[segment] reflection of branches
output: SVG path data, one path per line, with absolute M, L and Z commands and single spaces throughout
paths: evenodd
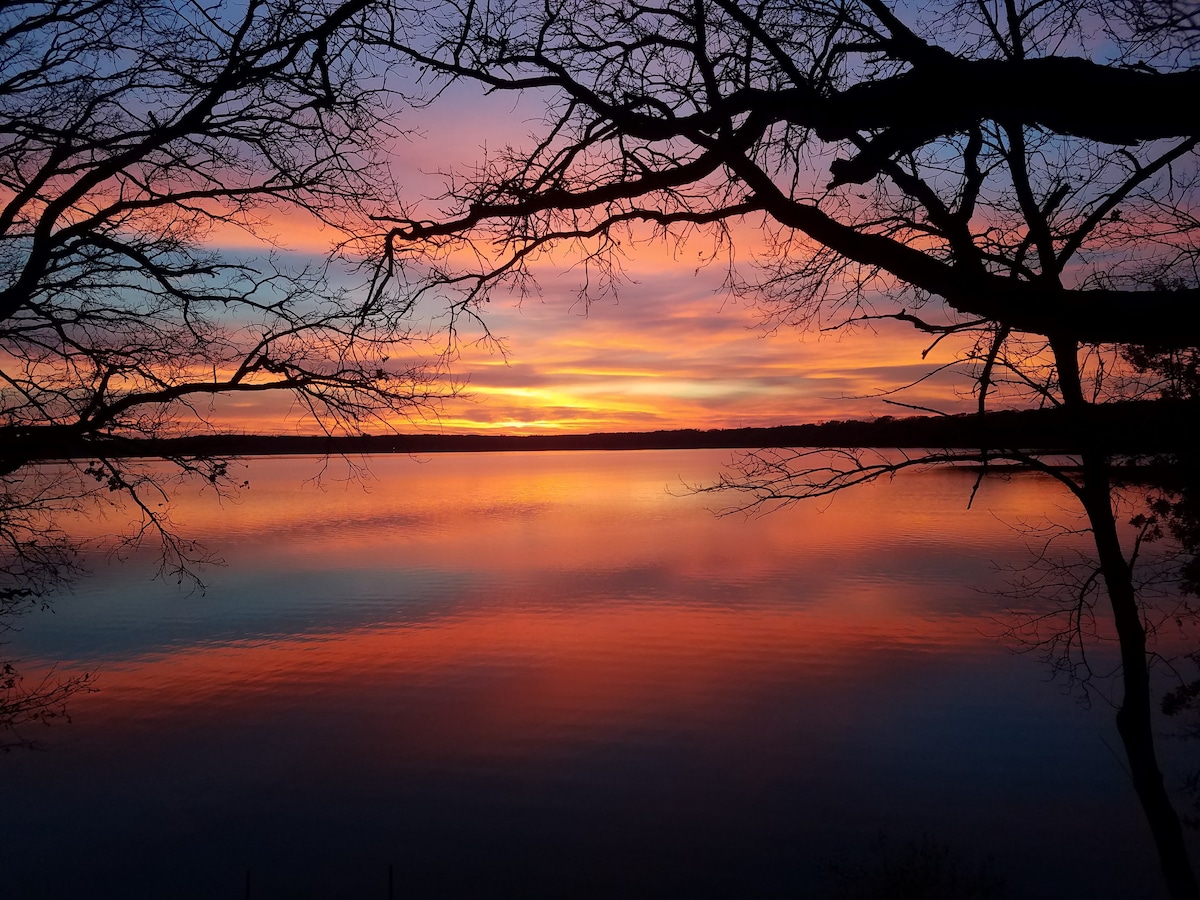
M 979 472 L 968 502 L 972 502 L 984 473 L 998 474 L 1008 468 L 1036 469 L 1074 487 L 1068 467 L 1052 465 L 1031 453 L 954 450 L 922 451 L 859 449 L 798 449 L 766 448 L 742 452 L 717 483 L 699 488 L 700 492 L 734 493 L 740 500 L 721 512 L 762 512 L 779 505 L 832 496 L 847 489 L 897 475 L 903 471 L 947 464 L 970 466 Z M 1059 550 L 1060 541 L 1081 531 L 1047 521 L 1040 529 L 1026 523 L 1022 528 L 1033 560 L 1016 572 L 1006 593 L 1018 611 L 1016 620 L 1005 627 L 1030 650 L 1038 651 L 1055 672 L 1086 688 L 1092 675 L 1086 647 L 1098 634 L 1094 607 L 1101 585 L 1100 572 L 1094 559 L 1074 546 Z
M 49 593 L 78 573 L 77 549 L 47 518 L 48 511 L 76 501 L 78 497 L 57 479 L 9 478 L 0 479 L 0 633 L 13 628 L 13 618 L 44 602 Z M 87 675 L 58 679 L 49 673 L 33 686 L 26 684 L 13 662 L 0 660 L 0 749 L 33 745 L 17 733 L 20 726 L 37 723 L 47 724 L 66 715 L 66 701 L 69 696 L 88 687 L 92 679 Z
M 64 466 L 61 470 L 29 468 L 18 473 L 0 477 L 0 632 L 11 628 L 13 618 L 33 608 L 54 590 L 69 582 L 80 573 L 78 547 L 58 525 L 62 512 L 80 510 L 88 500 L 90 493 L 87 486 L 68 476 L 71 468 Z
M 94 677 L 89 673 L 59 679 L 53 672 L 46 673 L 36 685 L 28 686 L 11 662 L 0 663 L 0 749 L 9 750 L 18 747 L 34 747 L 36 742 L 21 735 L 21 728 L 32 725 L 47 725 L 58 719 L 68 719 L 66 701 L 76 693 L 93 690 Z
M 1032 454 L 1016 451 L 935 450 L 914 452 L 906 450 L 761 448 L 742 452 L 727 468 L 715 484 L 695 487 L 695 492 L 733 494 L 747 499 L 725 508 L 722 512 L 759 512 L 796 502 L 830 496 L 849 488 L 892 477 L 905 470 L 949 464 L 979 466 L 981 478 L 987 467 L 996 468 L 997 464 L 1019 465 L 1045 473 L 1068 485 L 1072 484 L 1063 467 L 1052 465 Z
M 1106 678 L 1119 673 L 1120 667 L 1114 664 L 1097 673 L 1088 649 L 1107 642 L 1112 646 L 1117 638 L 1105 625 L 1106 617 L 1095 608 L 1105 597 L 1104 570 L 1094 551 L 1078 541 L 1082 538 L 1093 541 L 1090 522 L 1074 527 L 1049 521 L 1039 528 L 1025 522 L 1019 526 L 1032 559 L 1011 571 L 1009 585 L 1001 593 L 1010 600 L 1014 617 L 1005 630 L 1028 650 L 1039 653 L 1055 674 L 1067 677 L 1068 683 L 1081 687 L 1087 697 L 1095 676 Z M 1168 539 L 1159 516 L 1166 502 L 1161 494 L 1143 495 L 1144 487 L 1112 490 L 1113 505 L 1135 530 L 1127 560 L 1142 626 L 1149 642 L 1169 631 L 1185 634 L 1200 615 L 1180 577 L 1195 558 L 1176 542 Z M 1177 662 L 1170 653 L 1147 647 L 1147 660 L 1173 670 Z
M 1156 754 L 1152 716 L 1150 667 L 1160 656 L 1149 647 L 1158 627 L 1174 619 L 1180 629 L 1194 610 L 1168 583 L 1167 573 L 1178 570 L 1179 554 L 1148 552 L 1168 531 L 1178 537 L 1200 532 L 1160 521 L 1182 505 L 1160 498 L 1150 501 L 1149 512 L 1126 517 L 1137 530 L 1129 555 L 1123 549 L 1116 510 L 1126 502 L 1112 484 L 1112 461 L 1090 441 L 1091 429 L 1080 427 L 1076 438 L 1085 447 L 1065 467 L 1031 452 L 1007 450 L 882 451 L 872 450 L 770 449 L 744 452 L 717 483 L 697 490 L 731 492 L 742 500 L 724 511 L 758 512 L 782 504 L 823 497 L 908 470 L 943 464 L 972 464 L 980 474 L 1016 465 L 1051 476 L 1069 489 L 1081 505 L 1085 518 L 1076 530 L 1054 524 L 1035 536 L 1034 561 L 1014 584 L 1011 595 L 1026 608 L 1011 631 L 1041 650 L 1057 672 L 1079 681 L 1087 689 L 1093 675 L 1088 647 L 1107 630 L 1096 610 L 1098 598 L 1106 595 L 1120 657 L 1119 670 L 1123 691 L 1116 717 L 1132 780 L 1157 845 L 1162 870 L 1172 897 L 1195 900 L 1200 894 L 1183 839 L 1180 820 L 1165 789 Z M 1095 556 L 1072 548 L 1065 554 L 1058 550 L 1059 537 L 1090 534 Z M 1174 598 L 1151 613 L 1146 601 Z
M 1069 684 L 1080 684 L 1086 695 L 1094 673 L 1087 651 L 1089 643 L 1105 639 L 1097 627 L 1096 604 L 1100 587 L 1100 572 L 1094 559 L 1074 546 L 1058 553 L 1057 539 L 1079 531 L 1047 525 L 1048 535 L 1037 545 L 1031 540 L 1026 543 L 1034 558 L 1019 570 L 1014 571 L 1009 586 L 1003 593 L 1013 605 L 1015 620 L 1008 627 L 1008 634 L 1018 639 L 1028 649 L 1037 650 L 1056 675 L 1066 676 Z M 1028 539 L 1038 535 L 1027 534 Z
M 168 477 L 164 476 L 162 464 L 151 464 L 149 469 L 137 466 L 136 461 L 100 458 L 87 463 L 78 474 L 103 486 L 113 498 L 113 503 L 121 503 L 134 511 L 136 518 L 134 528 L 116 541 L 109 551 L 118 555 L 137 549 L 148 540 L 158 546 L 158 577 L 170 578 L 179 583 L 190 581 L 200 587 L 199 570 L 203 565 L 217 561 L 197 542 L 185 538 L 171 525 L 169 486 L 187 479 L 197 479 L 221 495 L 238 489 L 229 476 L 229 463 L 224 460 L 205 458 L 178 458 L 167 460 L 176 470 Z
M 160 577 L 199 584 L 199 569 L 211 559 L 198 545 L 181 537 L 173 528 L 169 513 L 169 486 L 183 478 L 196 478 L 222 494 L 234 487 L 225 462 L 185 459 L 155 463 L 133 460 L 99 459 L 87 462 L 25 467 L 0 478 L 0 634 L 15 627 L 17 617 L 49 602 L 50 597 L 82 574 L 81 552 L 88 544 L 67 534 L 60 526 L 64 516 L 101 514 L 120 510 L 135 516 L 131 530 L 108 546 L 109 552 L 124 553 L 148 543 L 156 549 Z M 94 677 L 88 673 L 60 677 L 50 670 L 34 683 L 24 679 L 14 660 L 0 660 L 0 749 L 33 744 L 19 733 L 22 726 L 50 723 L 67 718 L 67 701 L 73 694 L 93 689 Z
M 204 458 L 179 458 L 164 460 L 113 459 L 101 457 L 90 460 L 24 467 L 0 480 L 0 613 L 17 614 L 81 575 L 80 543 L 62 530 L 63 517 L 100 515 L 119 510 L 133 517 L 130 528 L 109 544 L 109 551 L 120 555 L 151 543 L 160 558 L 159 576 L 200 584 L 199 569 L 213 560 L 201 546 L 179 535 L 171 520 L 170 488 L 188 481 L 197 481 L 221 497 L 237 492 L 239 486 L 230 475 L 228 461 Z
M 1102 574 L 1094 558 L 1077 546 L 1061 547 L 1065 540 L 1079 535 L 1087 529 L 1071 529 L 1057 523 L 1048 522 L 1040 529 L 1026 523 L 1021 526 L 1032 560 L 1010 573 L 1010 584 L 1002 593 L 1010 602 L 1013 618 L 1006 626 L 1006 633 L 1017 641 L 1026 651 L 1038 653 L 1055 675 L 1066 677 L 1068 685 L 1081 687 L 1085 699 L 1090 699 L 1094 672 L 1088 646 L 1099 641 L 1112 640 L 1111 634 L 1104 634 L 1097 621 L 1096 604 L 1102 595 Z M 1100 674 L 1108 677 L 1117 671 L 1113 668 Z

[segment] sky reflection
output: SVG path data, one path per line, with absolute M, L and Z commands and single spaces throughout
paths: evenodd
M 972 511 L 965 508 L 971 478 L 947 469 L 845 494 L 824 509 L 811 505 L 764 518 L 712 517 L 709 499 L 672 493 L 678 485 L 712 479 L 725 452 L 546 454 L 373 459 L 371 485 L 306 485 L 314 460 L 256 460 L 244 501 L 218 509 L 201 496 L 182 496 L 176 519 L 225 558 L 202 596 L 145 580 L 149 559 L 100 569 L 47 615 L 30 616 L 12 649 L 30 665 L 99 671 L 100 693 L 77 698 L 71 723 L 40 734 L 49 751 L 0 759 L 0 778 L 24 820 L 2 859 L 22 897 L 63 896 L 84 884 L 121 885 L 114 897 L 226 896 L 252 868 L 265 896 L 360 896 L 380 888 L 387 864 L 397 865 L 412 896 L 796 896 L 821 889 L 838 854 L 865 854 L 881 829 L 903 842 L 931 834 L 972 859 L 994 857 L 1018 896 L 1044 896 L 1084 883 L 1095 898 L 1158 882 L 1132 792 L 1108 747 L 1111 715 L 1089 718 L 1002 635 L 1005 610 L 993 564 L 1023 559 L 1022 533 L 1010 527 L 1064 500 L 1055 485 L 1026 478 L 986 486 Z M 49 868 L 47 853 L 70 861 Z

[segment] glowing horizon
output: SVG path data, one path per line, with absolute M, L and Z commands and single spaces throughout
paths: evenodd
M 390 424 L 401 432 L 530 434 L 757 427 L 913 413 L 904 404 L 952 412 L 966 410 L 971 380 L 953 363 L 958 347 L 944 341 L 923 359 L 929 338 L 900 322 L 878 322 L 873 327 L 823 334 L 787 327 L 771 330 L 754 305 L 729 298 L 720 289 L 720 274 L 678 266 L 653 268 L 648 264 L 632 270 L 617 299 L 606 298 L 581 306 L 572 276 L 552 273 L 541 283 L 542 297 L 491 303 L 482 313 L 493 341 L 480 332 L 461 334 L 448 368 L 460 395 Z M 306 434 L 321 430 L 287 394 L 229 395 L 213 400 L 211 418 L 223 430 L 248 433 Z M 922 381 L 893 399 L 888 392 Z M 950 368 L 921 382 L 940 365 Z
M 754 304 L 727 295 L 724 262 L 703 267 L 707 247 L 702 237 L 690 242 L 633 240 L 624 244 L 624 276 L 617 298 L 601 292 L 585 306 L 579 296 L 583 278 L 563 252 L 551 254 L 539 263 L 539 297 L 496 298 L 481 314 L 503 351 L 481 331 L 461 334 L 449 370 L 462 395 L 389 424 L 403 432 L 544 434 L 785 425 L 913 412 L 887 402 L 893 390 L 921 381 L 896 399 L 899 403 L 951 412 L 968 410 L 971 381 L 953 362 L 961 347 L 945 340 L 923 359 L 930 337 L 901 322 L 878 321 L 870 328 L 820 334 L 791 327 L 772 330 Z M 506 108 L 462 90 L 420 113 L 425 136 L 393 148 L 393 172 L 416 204 L 436 192 L 441 180 L 433 173 L 484 153 L 487 144 L 521 143 L 536 104 L 527 97 Z M 321 428 L 285 395 L 240 396 L 215 400 L 212 417 L 220 429 L 247 433 L 316 434 Z M 265 244 L 302 254 L 317 253 L 337 242 L 335 231 L 297 213 L 263 220 Z M 756 221 L 731 222 L 741 262 L 748 262 L 760 248 Z M 240 228 L 213 235 L 214 242 L 230 252 L 246 253 L 254 236 Z M 922 382 L 941 365 L 949 368 Z

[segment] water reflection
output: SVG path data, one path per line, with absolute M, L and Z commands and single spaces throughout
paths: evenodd
M 1162 649 L 1151 650 L 1149 639 L 1161 621 L 1172 621 L 1183 636 L 1196 618 L 1191 604 L 1179 595 L 1193 593 L 1197 526 L 1189 489 L 1195 470 L 1182 456 L 1152 458 L 1153 475 L 1167 476 L 1165 484 L 1154 482 L 1150 495 L 1134 495 L 1135 513 L 1126 522 L 1136 530 L 1131 540 L 1123 541 L 1116 509 L 1129 501 L 1114 489 L 1114 457 L 1104 449 L 1108 436 L 1076 417 L 1074 434 L 1079 453 L 1064 463 L 1022 451 L 933 451 L 908 455 L 856 450 L 828 451 L 770 449 L 747 451 L 713 489 L 749 495 L 748 508 L 827 497 L 913 467 L 972 462 L 979 468 L 977 485 L 983 482 L 988 465 L 997 461 L 1039 472 L 1066 487 L 1082 510 L 1084 523 L 1075 530 L 1055 522 L 1032 533 L 1051 536 L 1030 549 L 1041 578 L 1021 583 L 1015 593 L 1033 600 L 1033 608 L 1024 612 L 1013 631 L 1029 633 L 1057 671 L 1065 671 L 1072 681 L 1082 671 L 1087 686 L 1094 672 L 1088 649 L 1095 638 L 1115 636 L 1121 686 L 1115 719 L 1133 784 L 1154 839 L 1168 893 L 1175 898 L 1200 898 L 1200 893 L 1185 839 L 1156 755 L 1152 705 L 1151 661 L 1163 658 Z M 1145 547 L 1169 534 L 1178 544 L 1149 566 L 1150 578 L 1134 566 Z M 1053 545 L 1063 535 L 1088 534 L 1091 543 L 1067 562 Z M 1168 694 L 1168 706 L 1183 699 L 1189 690 L 1178 688 Z M 1106 612 L 1097 613 L 1097 601 L 1106 597 Z M 1144 466 L 1134 466 L 1134 476 L 1144 474 Z M 1146 588 L 1157 581 L 1153 593 Z
M 965 509 L 973 475 L 945 469 L 841 494 L 830 504 L 757 519 L 714 519 L 708 498 L 671 493 L 667 487 L 714 479 L 726 453 L 639 453 L 377 459 L 371 489 L 302 486 L 313 462 L 281 459 L 254 466 L 245 500 L 216 509 L 207 497 L 182 495 L 177 520 L 227 559 L 203 596 L 145 580 L 153 559 L 97 569 L 46 616 L 30 616 L 12 646 L 30 671 L 56 660 L 62 673 L 99 669 L 101 691 L 78 702 L 73 725 L 45 734 L 50 753 L 8 755 L 0 775 L 25 824 L 0 852 L 17 896 L 63 896 L 87 883 L 89 896 L 235 896 L 249 868 L 260 896 L 381 896 L 389 863 L 409 896 L 804 896 L 837 890 L 833 861 L 868 853 L 883 829 L 898 847 L 951 844 L 966 866 L 1001 873 L 1011 896 L 1153 896 L 1163 883 L 1136 794 L 1116 756 L 1123 750 L 1109 711 L 1079 709 L 1004 632 L 1014 622 L 1003 568 L 1026 565 L 1030 526 L 1066 516 L 1073 498 L 1063 484 L 1026 474 L 984 486 L 973 510 Z M 1188 745 L 1159 742 L 1166 770 L 1187 774 Z M 1096 671 L 1113 666 L 1116 646 L 1088 647 Z M 1086 553 L 1091 537 L 1075 533 L 1055 545 Z

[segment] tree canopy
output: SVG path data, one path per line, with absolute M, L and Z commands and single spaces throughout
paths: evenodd
M 464 308 L 530 274 L 532 262 L 549 249 L 572 243 L 596 271 L 614 273 L 629 239 L 647 226 L 672 236 L 704 232 L 723 253 L 739 228 L 759 228 L 766 238 L 755 276 L 734 283 L 785 322 L 825 328 L 881 317 L 896 317 L 936 336 L 972 331 L 980 408 L 998 378 L 1035 394 L 1039 402 L 1079 404 L 1132 389 L 1112 376 L 1123 349 L 1189 355 L 1200 342 L 1200 282 L 1197 278 L 1196 149 L 1200 139 L 1195 13 L 1173 2 L 960 0 L 912 6 L 876 0 L 695 0 L 684 3 L 566 2 L 419 4 L 382 38 L 433 79 L 469 80 L 496 94 L 521 92 L 545 98 L 546 122 L 527 147 L 493 153 L 474 170 L 456 173 L 435 219 L 400 208 L 390 219 L 389 263 L 442 258 L 433 280 L 461 289 Z
M 157 436 L 208 426 L 207 401 L 221 393 L 289 391 L 322 428 L 357 427 L 362 420 L 408 414 L 432 397 L 431 368 L 406 343 L 414 343 L 407 299 L 351 289 L 322 263 L 294 266 L 273 253 L 241 254 L 215 249 L 240 231 L 248 245 L 270 231 L 267 216 L 287 209 L 336 229 L 360 228 L 376 202 L 389 200 L 385 150 L 398 129 L 388 124 L 385 86 L 357 56 L 365 2 L 256 2 L 228 5 L 185 0 L 48 0 L 3 4 L 0 13 L 0 471 L 11 471 L 32 456 L 88 438 Z
M 127 539 L 158 536 L 164 571 L 185 578 L 205 553 L 171 528 L 167 484 L 175 477 L 197 477 L 221 490 L 232 485 L 224 459 L 176 454 L 167 466 L 106 453 L 130 438 L 177 436 L 218 430 L 209 403 L 220 394 L 286 392 L 321 430 L 356 432 L 366 422 L 388 422 L 427 407 L 444 388 L 437 354 L 423 350 L 406 295 L 362 288 L 321 255 L 300 263 L 263 245 L 271 216 L 282 210 L 321 224 L 344 239 L 360 232 L 379 203 L 392 202 L 386 152 L 394 135 L 386 80 L 360 52 L 369 4 L 358 0 L 254 0 L 236 5 L 183 0 L 17 0 L 0 4 L 0 638 L 11 615 L 26 611 L 79 571 L 78 547 L 59 517 L 120 497 L 141 517 Z M 24 688 L 10 664 L 0 666 L 0 729 L 60 713 L 62 699 L 86 679 Z M 31 460 L 83 456 L 57 467 L 27 465 Z M 222 250 L 240 233 L 255 252 Z
M 546 122 L 527 147 L 500 151 L 451 180 L 438 217 L 399 208 L 390 219 L 386 264 L 409 267 L 437 260 L 427 285 L 458 290 L 464 310 L 532 276 L 542 255 L 566 245 L 604 278 L 619 277 L 621 255 L 649 229 L 666 239 L 705 235 L 717 260 L 747 239 L 760 246 L 755 275 L 731 263 L 730 282 L 784 323 L 828 329 L 893 317 L 941 339 L 964 339 L 980 413 L 991 395 L 1065 408 L 1083 447 L 1074 472 L 1050 467 L 999 435 L 976 452 L 869 458 L 790 449 L 751 451 L 715 489 L 751 497 L 745 506 L 823 496 L 915 465 L 1012 457 L 1062 480 L 1079 499 L 1095 542 L 1096 559 L 1070 606 L 1065 628 L 1074 635 L 1102 583 L 1120 643 L 1124 695 L 1116 722 L 1172 897 L 1200 896 L 1179 825 L 1155 758 L 1147 648 L 1147 614 L 1132 569 L 1151 517 L 1127 557 L 1121 544 L 1107 455 L 1097 438 L 1094 403 L 1130 397 L 1192 397 L 1200 334 L 1200 279 L 1198 25 L 1195 6 L 1173 0 L 941 0 L 917 5 L 874 0 L 762 0 L 477 2 L 425 5 L 382 37 L 436 83 L 466 79 L 495 94 L 524 93 L 543 98 Z

